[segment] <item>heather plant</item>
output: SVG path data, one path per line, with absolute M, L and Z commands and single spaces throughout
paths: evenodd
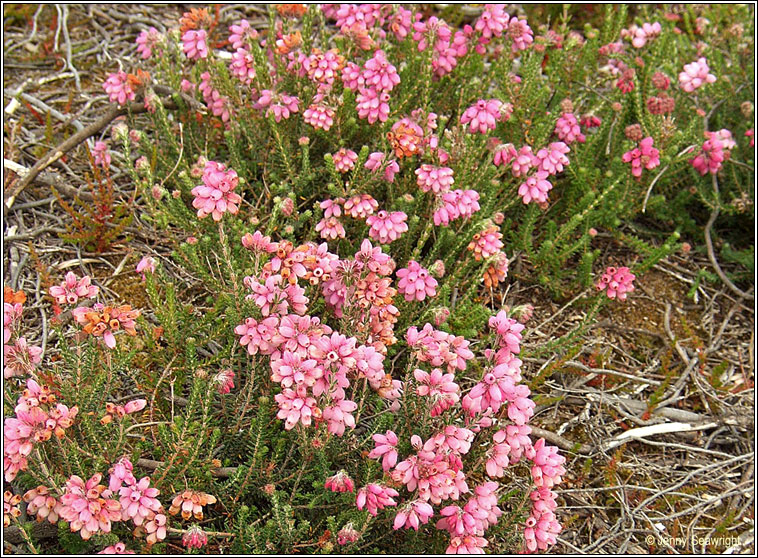
M 559 299 L 584 290 L 585 328 L 603 304 L 623 304 L 639 275 L 677 247 L 680 231 L 669 229 L 658 244 L 647 243 L 622 225 L 644 211 L 661 212 L 684 174 L 703 202 L 720 208 L 746 184 L 753 168 L 736 157 L 746 124 L 720 115 L 752 90 L 752 78 L 735 70 L 753 31 L 745 29 L 727 51 L 689 40 L 679 14 L 658 12 L 632 22 L 623 6 L 608 6 L 602 29 L 572 30 L 566 16 L 550 29 L 489 4 L 471 24 L 456 27 L 407 5 L 270 6 L 268 28 L 255 30 L 247 20 L 221 22 L 218 14 L 194 7 L 165 35 L 152 28 L 140 34 L 134 47 L 145 66 L 110 74 L 103 86 L 112 103 L 144 102 L 147 112 L 114 125 L 111 144 L 122 150 L 147 221 L 176 239 L 170 274 L 163 263 L 145 255 L 133 271 L 149 302 L 144 308 L 109 303 L 90 278 L 70 274 L 49 285 L 57 343 L 44 354 L 23 339 L 23 303 L 5 304 L 6 402 L 5 478 L 23 488 L 28 513 L 77 534 L 59 538 L 66 550 L 137 551 L 165 552 L 166 537 L 176 537 L 187 549 L 223 545 L 235 552 L 504 552 L 549 550 L 562 530 L 558 494 L 566 458 L 530 430 L 535 406 L 522 359 L 530 308 L 503 310 L 509 275 L 540 283 Z M 606 261 L 592 242 L 600 229 L 626 243 L 630 261 Z M 531 356 L 562 349 L 578 330 L 530 351 Z M 108 145 L 93 147 L 93 166 L 109 167 Z M 170 112 L 153 90 L 158 84 L 176 91 Z M 17 521 L 12 494 L 6 500 L 8 521 Z

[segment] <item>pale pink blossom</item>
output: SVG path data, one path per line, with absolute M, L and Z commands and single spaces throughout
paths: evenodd
M 453 170 L 447 167 L 438 167 L 428 164 L 423 164 L 414 172 L 417 176 L 417 183 L 421 190 L 425 192 L 431 191 L 437 194 L 448 192 L 455 181 L 453 177 Z
M 217 373 L 214 377 L 214 381 L 217 386 L 217 390 L 219 394 L 228 394 L 234 387 L 234 381 L 235 373 L 230 369 L 224 369 Z
M 612 299 L 616 298 L 622 301 L 626 299 L 628 293 L 634 290 L 633 282 L 637 277 L 629 271 L 629 267 L 617 267 L 609 266 L 606 270 L 597 283 L 596 288 L 600 291 L 605 290 L 608 298 Z
M 487 100 L 481 99 L 466 109 L 460 119 L 462 124 L 468 124 L 468 129 L 469 133 L 477 133 L 486 134 L 490 131 L 496 129 L 497 121 L 501 119 L 500 109 L 503 103 L 496 99 L 491 99 Z
M 127 77 L 126 72 L 118 71 L 118 72 L 109 74 L 103 86 L 106 93 L 108 93 L 110 102 L 116 102 L 120 105 L 125 105 L 127 101 L 131 101 L 135 99 L 136 95 Z
M 408 225 L 406 224 L 407 216 L 403 211 L 388 212 L 383 210 L 374 215 L 369 216 L 366 220 L 367 225 L 369 225 L 369 236 L 375 240 L 382 244 L 387 244 L 397 239 L 408 230 Z
M 155 273 L 156 267 L 156 263 L 155 259 L 149 256 L 144 256 L 136 266 L 136 272 L 140 274 L 143 281 L 145 281 L 145 273 L 146 271 L 152 274 Z
M 547 180 L 548 173 L 540 170 L 528 177 L 525 182 L 520 185 L 518 193 L 522 198 L 523 203 L 527 204 L 534 200 L 540 203 L 545 203 L 548 199 L 548 193 L 552 188 L 552 183 Z
M 138 36 L 136 40 L 137 45 L 137 51 L 141 56 L 142 59 L 149 59 L 152 55 L 152 51 L 163 41 L 163 37 L 156 28 L 151 26 L 148 31 L 142 31 Z
M 239 205 L 243 198 L 234 192 L 238 184 L 238 175 L 233 169 L 227 169 L 224 164 L 213 161 L 208 161 L 205 167 L 202 178 L 203 184 L 192 189 L 191 193 L 195 196 L 192 206 L 198 210 L 197 215 L 201 218 L 211 215 L 215 221 L 220 221 L 225 211 L 235 215 L 239 209 Z
M 70 524 L 71 531 L 79 531 L 82 539 L 87 540 L 94 534 L 100 532 L 107 533 L 111 531 L 112 522 L 121 520 L 121 507 L 118 500 L 114 499 L 111 491 L 103 485 L 99 484 L 102 478 L 101 474 L 97 473 L 86 482 L 76 475 L 71 476 L 65 485 L 64 492 L 60 499 L 61 505 L 60 516 Z
M 436 295 L 437 282 L 425 268 L 421 267 L 419 263 L 410 259 L 406 268 L 399 269 L 397 272 L 398 279 L 398 289 L 404 296 L 407 301 L 423 301 L 427 296 L 432 297 Z
M 686 92 L 690 93 L 702 86 L 708 83 L 714 83 L 717 78 L 711 73 L 705 57 L 700 57 L 697 61 L 684 65 L 684 71 L 680 72 L 678 77 L 680 87 Z
M 417 531 L 420 524 L 426 524 L 434 513 L 433 507 L 423 500 L 414 500 L 407 503 L 397 511 L 393 525 L 393 529 L 396 530 L 403 528 L 409 529 L 412 528 Z
M 190 29 L 185 32 L 181 37 L 183 50 L 188 59 L 192 60 L 203 59 L 207 58 L 209 53 L 207 43 L 207 32 L 203 29 L 196 30 Z
M 398 440 L 397 436 L 392 430 L 387 430 L 385 434 L 374 434 L 372 437 L 375 443 L 375 447 L 368 455 L 369 458 L 374 459 L 382 458 L 382 468 L 386 473 L 396 465 L 398 458 L 398 454 L 396 447 Z
M 583 144 L 586 140 L 585 136 L 581 133 L 581 129 L 575 115 L 570 112 L 566 112 L 557 120 L 554 133 L 558 136 L 558 138 L 567 144 L 570 144 L 576 141 Z
M 378 208 L 378 202 L 371 196 L 367 194 L 357 194 L 344 201 L 344 207 L 345 213 L 351 217 L 357 219 L 366 219 L 368 216 L 373 214 Z
M 439 415 L 447 409 L 455 405 L 459 400 L 460 387 L 454 382 L 454 375 L 451 373 L 444 374 L 439 368 L 433 368 L 431 374 L 423 370 L 419 369 L 414 370 L 414 378 L 419 383 L 416 391 L 419 396 L 430 398 L 430 416 L 434 417 Z
M 242 19 L 236 24 L 229 26 L 229 30 L 230 34 L 228 39 L 233 49 L 245 48 L 248 47 L 250 43 L 258 38 L 258 32 L 250 26 L 249 22 L 245 19 Z
M 56 299 L 59 304 L 76 304 L 80 298 L 95 298 L 99 292 L 99 287 L 90 284 L 91 280 L 89 276 L 85 276 L 80 279 L 72 272 L 67 272 L 64 282 L 57 286 L 50 287 L 49 294 Z
M 342 173 L 346 173 L 353 169 L 358 158 L 358 154 L 351 150 L 343 148 L 341 148 L 332 156 L 337 170 Z

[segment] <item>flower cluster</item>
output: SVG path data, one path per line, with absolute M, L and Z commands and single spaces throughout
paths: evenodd
M 91 309 L 86 307 L 76 307 L 72 312 L 75 319 L 82 326 L 84 332 L 102 339 L 108 348 L 113 349 L 116 345 L 115 333 L 121 330 L 131 336 L 136 336 L 136 319 L 140 314 L 140 310 L 133 310 L 129 304 L 116 307 L 106 306 L 100 303 L 95 303 Z
M 136 399 L 128 402 L 124 405 L 117 405 L 110 402 L 106 403 L 106 414 L 102 417 L 100 421 L 103 426 L 113 421 L 113 419 L 120 419 L 130 414 L 136 413 L 142 410 L 146 407 L 147 403 L 146 399 Z
M 605 290 L 608 298 L 612 299 L 616 298 L 622 301 L 626 299 L 627 293 L 634 290 L 633 282 L 637 277 L 629 271 L 629 267 L 617 267 L 609 266 L 606 270 L 597 283 L 596 288 L 600 291 Z
M 639 142 L 638 147 L 624 153 L 622 157 L 623 162 L 627 163 L 631 163 L 632 169 L 632 175 L 639 180 L 642 174 L 643 169 L 651 170 L 660 164 L 659 154 L 659 150 L 653 147 L 653 137 L 646 137 Z
M 639 26 L 633 24 L 627 29 L 621 29 L 621 37 L 629 40 L 635 48 L 639 49 L 645 46 L 645 44 L 660 35 L 662 29 L 659 22 L 650 23 L 646 22 Z
M 404 296 L 407 301 L 423 301 L 427 296 L 432 297 L 436 295 L 437 281 L 431 276 L 430 272 L 419 265 L 418 261 L 410 260 L 405 268 L 397 270 L 398 282 L 398 289 Z
M 678 79 L 680 88 L 686 92 L 690 93 L 694 91 L 707 83 L 714 83 L 717 77 L 710 73 L 707 61 L 704 57 L 700 57 L 697 61 L 684 65 L 683 71 L 679 73 Z
M 703 176 L 709 173 L 716 174 L 721 168 L 723 162 L 729 158 L 731 150 L 736 145 L 729 130 L 723 129 L 716 132 L 705 132 L 706 138 L 701 147 L 701 151 L 697 156 L 690 160 L 693 167 Z
M 72 305 L 77 303 L 80 298 L 95 298 L 99 292 L 99 288 L 91 284 L 91 277 L 85 276 L 80 279 L 72 272 L 68 272 L 63 283 L 49 288 L 49 294 L 54 298 L 57 303 L 62 305 L 67 304 Z
M 174 497 L 168 510 L 170 515 L 176 515 L 180 513 L 183 519 L 188 520 L 193 517 L 200 522 L 203 518 L 203 512 L 202 508 L 210 504 L 214 504 L 218 501 L 215 496 L 202 492 L 188 489 L 178 494 Z
M 305 426 L 325 422 L 330 433 L 341 436 L 347 427 L 355 428 L 353 413 L 358 405 L 345 396 L 352 379 L 365 378 L 384 398 L 397 399 L 399 386 L 391 379 L 386 387 L 382 351 L 395 340 L 391 330 L 398 310 L 391 303 L 396 290 L 391 288 L 388 276 L 394 268 L 394 263 L 377 248 L 373 248 L 368 240 L 364 241 L 354 260 L 342 260 L 327 251 L 326 243 L 318 247 L 309 243 L 297 248 L 282 240 L 276 247 L 275 256 L 264 265 L 260 279 L 249 278 L 245 280 L 254 290 L 253 299 L 266 317 L 260 320 L 251 317 L 235 328 L 241 344 L 246 346 L 250 354 L 262 353 L 270 357 L 271 379 L 281 385 L 282 391 L 274 396 L 279 406 L 278 418 L 285 420 L 285 429 L 293 429 L 298 422 Z M 346 337 L 305 313 L 308 302 L 296 282 L 301 277 L 314 286 L 321 284 L 327 304 L 352 322 L 352 327 L 366 344 L 359 344 L 357 337 Z M 326 210 L 332 216 L 340 207 L 327 204 Z M 289 287 L 280 288 L 286 271 Z
M 232 169 L 227 169 L 224 164 L 213 161 L 207 161 L 202 177 L 203 184 L 193 188 L 191 193 L 195 196 L 192 206 L 197 210 L 198 219 L 211 215 L 215 221 L 220 221 L 223 215 L 227 211 L 233 215 L 237 213 L 242 198 L 234 192 L 239 180 L 236 172 Z
M 11 482 L 19 472 L 27 469 L 27 458 L 34 448 L 35 444 L 47 442 L 54 435 L 59 439 L 65 436 L 65 430 L 71 427 L 78 412 L 78 406 L 69 407 L 61 403 L 56 403 L 57 399 L 48 386 L 42 386 L 32 379 L 27 379 L 25 388 L 14 407 L 15 416 L 5 418 L 3 432 L 4 461 L 3 465 L 6 482 Z

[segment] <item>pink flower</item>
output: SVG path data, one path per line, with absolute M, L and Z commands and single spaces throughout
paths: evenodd
M 417 183 L 421 190 L 425 192 L 433 191 L 436 194 L 444 193 L 449 191 L 454 182 L 453 174 L 453 170 L 447 167 L 438 167 L 427 164 L 423 164 L 414 172 L 417 176 Z
M 257 254 L 269 253 L 270 254 L 276 252 L 278 245 L 277 243 L 271 241 L 271 238 L 263 235 L 260 231 L 256 231 L 253 234 L 247 233 L 241 238 L 242 245 L 247 249 L 252 251 Z
M 195 548 L 199 549 L 207 544 L 207 535 L 199 525 L 193 525 L 182 537 L 182 543 L 185 548 Z
M 494 149 L 493 162 L 496 166 L 503 166 L 508 165 L 519 155 L 512 143 L 507 143 L 496 145 Z M 529 163 L 531 166 L 531 158 L 529 158 Z
M 157 542 L 166 538 L 167 532 L 166 524 L 167 520 L 165 514 L 160 513 L 154 515 L 145 522 L 144 527 L 147 534 L 146 541 L 150 544 L 154 544 Z
M 534 552 L 538 550 L 547 550 L 550 545 L 556 544 L 556 538 L 562 529 L 553 512 L 557 507 L 554 494 L 548 487 L 543 487 L 529 494 L 532 501 L 532 513 L 526 521 L 524 533 L 526 552 Z
M 363 76 L 363 81 L 366 87 L 375 89 L 378 91 L 390 91 L 401 82 L 396 70 L 395 66 L 388 62 L 385 53 L 381 50 L 377 50 L 372 58 L 366 61 L 364 65 Z
M 142 410 L 146 407 L 147 401 L 144 399 L 135 399 L 137 400 L 132 400 L 128 402 L 124 405 L 124 410 L 125 414 L 132 414 L 138 412 Z
M 277 348 L 275 343 L 274 334 L 279 324 L 279 320 L 277 316 L 270 316 L 263 319 L 259 322 L 253 318 L 247 318 L 244 323 L 235 327 L 235 333 L 241 336 L 240 341 L 240 345 L 247 346 L 248 354 L 253 355 L 258 353 L 271 355 Z
M 250 26 L 249 22 L 245 19 L 241 19 L 238 24 L 234 24 L 229 27 L 230 35 L 228 39 L 233 49 L 245 48 L 253 41 L 258 38 L 258 32 Z
M 36 488 L 28 491 L 24 494 L 23 499 L 27 504 L 27 513 L 31 515 L 36 515 L 39 522 L 46 520 L 53 525 L 58 522 L 60 512 L 62 508 L 61 504 L 58 499 L 51 494 L 49 489 L 41 485 Z
M 344 202 L 344 209 L 346 214 L 355 219 L 366 219 L 368 216 L 373 214 L 378 208 L 378 202 L 371 196 L 367 194 L 361 194 L 359 195 L 355 195 Z
M 707 139 L 702 145 L 701 152 L 694 158 L 689 161 L 697 171 L 703 176 L 708 173 L 715 174 L 721 169 L 723 163 L 730 155 L 730 149 L 734 148 L 736 145 L 729 130 L 723 129 L 717 132 L 706 132 Z
M 466 109 L 460 120 L 463 125 L 468 124 L 468 129 L 469 133 L 477 133 L 486 134 L 490 131 L 495 129 L 497 122 L 501 118 L 500 109 L 503 103 L 496 99 L 487 100 L 481 99 Z
M 256 76 L 254 61 L 252 54 L 243 48 L 238 48 L 232 55 L 230 66 L 231 73 L 240 80 L 243 84 L 250 85 L 252 84 Z
M 497 334 L 497 344 L 502 348 L 506 349 L 509 354 L 518 354 L 520 351 L 520 344 L 522 337 L 521 333 L 524 329 L 524 325 L 509 317 L 503 309 L 496 316 L 492 316 L 489 320 L 489 327 Z
M 280 409 L 277 415 L 279 419 L 285 420 L 285 430 L 291 430 L 299 421 L 305 426 L 310 426 L 316 405 L 316 400 L 312 397 L 308 395 L 305 386 L 298 386 L 295 390 L 287 388 L 282 391 L 282 393 L 275 395 L 275 399 L 278 404 Z
M 570 148 L 563 142 L 553 142 L 546 148 L 540 149 L 535 156 L 538 161 L 537 166 L 538 170 L 544 171 L 551 175 L 557 174 L 563 171 L 564 167 L 569 164 L 569 160 L 566 154 L 570 152 Z
M 516 153 L 512 160 L 512 173 L 514 177 L 519 177 L 524 175 L 528 172 L 530 168 L 539 164 L 539 159 L 533 154 L 530 146 L 525 145 Z
M 409 347 L 413 349 L 415 357 L 421 362 L 427 362 L 436 367 L 446 366 L 449 372 L 466 369 L 466 361 L 472 359 L 474 355 L 469 348 L 469 342 L 461 336 L 455 336 L 433 328 L 431 324 L 426 323 L 420 332 L 416 327 L 409 328 L 406 333 L 406 339 Z
M 325 484 L 325 488 L 330 490 L 333 492 L 354 492 L 354 485 L 353 481 L 345 471 L 340 470 L 334 475 L 326 479 Z
M 578 141 L 580 143 L 584 143 L 586 139 L 581 130 L 575 115 L 571 112 L 567 112 L 560 117 L 556 123 L 555 132 L 559 139 L 568 144 Z
M 90 284 L 91 280 L 89 276 L 85 276 L 80 279 L 72 272 L 68 272 L 65 277 L 65 281 L 58 286 L 50 287 L 49 294 L 56 299 L 59 304 L 76 304 L 80 298 L 95 298 L 99 292 L 99 288 Z
M 472 241 L 468 244 L 468 250 L 473 252 L 476 260 L 486 259 L 500 251 L 505 246 L 501 241 L 502 235 L 496 226 L 492 226 L 479 233 L 475 234 Z
M 634 288 L 633 282 L 637 277 L 631 273 L 628 267 L 624 267 L 616 268 L 612 266 L 607 268 L 605 272 L 597 283 L 596 286 L 599 291 L 606 290 L 607 297 L 611 299 L 617 298 L 622 301 L 626 299 L 628 292 L 632 292 Z
M 362 88 L 356 97 L 356 106 L 359 118 L 368 120 L 369 124 L 373 124 L 378 120 L 384 123 L 388 118 L 390 109 L 389 104 L 390 97 L 388 91 L 380 91 L 376 89 Z
M 107 533 L 111 532 L 111 522 L 121 520 L 121 507 L 118 501 L 112 498 L 112 492 L 103 485 L 99 484 L 103 476 L 98 472 L 85 483 L 81 478 L 75 475 L 71 476 L 66 483 L 63 495 L 60 499 L 61 505 L 60 516 L 70 523 L 70 531 L 79 531 L 82 539 L 87 540 L 94 534 L 100 532 Z
M 108 546 L 99 552 L 97 554 L 115 554 L 113 555 L 135 554 L 134 550 L 127 550 L 124 543 L 118 541 L 118 543 Z
M 128 457 L 124 456 L 109 469 L 110 476 L 109 479 L 109 489 L 114 493 L 119 491 L 124 484 L 133 485 L 137 483 L 137 481 L 133 474 L 133 465 Z
M 452 537 L 449 545 L 446 550 L 446 554 L 484 554 L 483 548 L 488 545 L 488 541 L 484 538 L 480 536 L 468 535 L 460 537 Z
M 253 300 L 261 308 L 261 312 L 264 317 L 274 314 L 286 315 L 290 310 L 297 314 L 305 314 L 308 302 L 304 289 L 296 284 L 284 283 L 281 275 L 277 274 L 266 278 L 264 284 L 251 277 L 245 277 L 244 283 L 253 292 L 245 297 L 249 300 Z
M 548 173 L 540 170 L 535 174 L 528 177 L 525 182 L 520 185 L 518 193 L 522 198 L 524 204 L 528 204 L 533 200 L 543 204 L 548 201 L 548 192 L 552 189 L 552 185 L 547 179 Z
M 529 458 L 534 464 L 531 470 L 532 477 L 536 486 L 539 488 L 545 487 L 551 489 L 562 481 L 562 477 L 567 472 L 563 466 L 565 462 L 565 457 L 558 454 L 558 448 L 554 446 L 545 446 L 545 439 L 539 439 L 533 446 L 534 454 Z
M 621 30 L 621 37 L 630 40 L 633 46 L 638 49 L 643 47 L 650 40 L 651 40 L 661 34 L 661 25 L 657 21 L 652 24 L 646 22 L 640 27 L 633 23 L 630 28 Z
M 311 54 L 302 60 L 302 68 L 306 73 L 307 77 L 313 81 L 319 84 L 319 89 L 323 90 L 324 86 L 331 86 L 345 63 L 344 59 L 335 48 L 322 53 L 314 49 Z
M 376 517 L 378 510 L 383 509 L 388 506 L 395 506 L 397 505 L 393 498 L 399 495 L 394 489 L 373 483 L 372 482 L 359 490 L 357 494 L 356 505 L 359 510 L 363 510 L 364 506 L 372 516 Z
M 334 163 L 337 170 L 342 173 L 346 173 L 353 169 L 358 158 L 358 154 L 351 150 L 347 150 L 344 148 L 340 148 L 333 156 Z
M 408 302 L 415 300 L 421 301 L 428 296 L 432 297 L 436 295 L 437 282 L 426 269 L 421 267 L 415 260 L 409 260 L 407 268 L 402 268 L 397 271 L 398 280 L 398 288 Z
M 504 6 L 495 4 L 486 5 L 482 14 L 475 23 L 474 28 L 477 31 L 486 39 L 490 39 L 494 37 L 499 37 L 507 30 L 510 17 L 504 10 Z
M 275 120 L 278 124 L 282 119 L 288 119 L 292 114 L 299 112 L 299 100 L 297 97 L 288 95 L 283 93 L 275 93 L 270 90 L 263 90 L 260 97 L 253 107 L 257 109 L 262 109 L 266 108 L 266 116 L 273 114 Z
M 390 160 L 385 166 L 384 163 L 386 155 L 381 152 L 376 152 L 370 154 L 364 166 L 366 168 L 373 171 L 379 171 L 384 165 L 384 179 L 388 182 L 393 183 L 395 175 L 400 169 L 398 164 L 395 159 Z
M 354 527 L 352 523 L 348 523 L 338 532 L 337 536 L 337 540 L 338 544 L 343 545 L 357 541 L 360 535 L 358 531 Z
M 348 399 L 343 399 L 335 401 L 333 405 L 325 407 L 322 412 L 322 417 L 327 423 L 327 428 L 329 433 L 339 436 L 343 435 L 346 427 L 355 428 L 355 420 L 352 414 L 358 407 L 357 403 Z
M 638 179 L 641 177 L 643 167 L 649 170 L 651 170 L 660 164 L 659 154 L 659 150 L 653 147 L 653 137 L 646 137 L 640 141 L 639 146 L 623 154 L 622 161 L 627 163 L 631 163 L 633 176 Z
M 508 28 L 508 34 L 512 41 L 512 50 L 514 53 L 528 48 L 533 41 L 533 32 L 525 20 L 520 20 L 514 17 L 510 20 Z
M 364 82 L 363 73 L 361 67 L 352 62 L 347 62 L 347 63 L 342 70 L 341 77 L 344 86 L 352 91 L 356 91 L 364 86 Z
M 235 373 L 230 369 L 224 369 L 217 373 L 214 377 L 214 381 L 217 385 L 217 390 L 219 394 L 228 394 L 234 387 L 234 381 Z
M 431 407 L 430 416 L 434 417 L 439 415 L 447 409 L 455 405 L 460 399 L 459 395 L 460 389 L 458 385 L 454 382 L 454 375 L 451 373 L 445 374 L 438 368 L 434 368 L 431 374 L 421 369 L 414 370 L 414 377 L 418 383 L 417 394 L 423 397 L 429 397 L 431 401 Z
M 136 266 L 136 272 L 140 274 L 144 282 L 145 280 L 145 271 L 146 271 L 152 274 L 155 273 L 156 265 L 155 259 L 149 256 L 144 256 Z
M 198 30 L 190 29 L 182 35 L 183 50 L 188 59 L 204 59 L 208 57 L 207 36 L 207 32 L 203 29 Z
M 315 128 L 320 128 L 326 131 L 330 130 L 334 122 L 335 111 L 331 108 L 327 106 L 319 104 L 311 104 L 305 111 L 303 114 L 304 121 Z
M 386 472 L 393 468 L 396 464 L 398 459 L 398 454 L 396 448 L 398 441 L 396 434 L 392 430 L 387 430 L 385 434 L 374 434 L 372 437 L 375 443 L 375 448 L 367 456 L 373 459 L 382 458 L 382 469 Z
M 748 129 L 744 134 L 744 136 L 749 138 L 749 145 L 750 147 L 754 147 L 754 129 Z
M 382 244 L 387 244 L 397 239 L 408 230 L 408 225 L 406 224 L 407 216 L 404 212 L 398 211 L 389 213 L 383 210 L 374 215 L 367 217 L 366 224 L 370 227 L 369 232 L 369 236 Z
M 8 379 L 15 376 L 22 376 L 28 374 L 32 374 L 41 360 L 42 347 L 29 346 L 24 337 L 18 337 L 14 345 L 4 344 L 3 354 L 4 356 L 4 378 Z
M 401 528 L 412 528 L 418 532 L 419 523 L 426 524 L 434 513 L 433 507 L 426 502 L 421 500 L 414 500 L 404 505 L 397 513 L 393 525 L 393 529 L 397 530 Z
M 131 101 L 135 99 L 136 95 L 129 81 L 125 72 L 121 71 L 109 74 L 103 86 L 105 92 L 109 94 L 109 98 L 110 102 L 116 102 L 120 105 L 125 105 L 127 101 Z
M 102 141 L 96 141 L 94 146 L 91 150 L 94 160 L 95 165 L 100 166 L 104 168 L 108 168 L 111 163 L 111 157 L 108 151 L 108 147 L 106 143 Z
M 120 488 L 119 492 L 122 514 L 122 521 L 132 519 L 135 525 L 142 525 L 146 518 L 151 516 L 151 514 L 159 512 L 161 508 L 161 504 L 157 497 L 159 493 L 158 489 L 149 487 L 150 481 L 150 477 L 143 477 L 140 481 L 134 484 Z
M 191 192 L 195 197 L 192 206 L 197 209 L 198 218 L 203 218 L 208 215 L 212 215 L 214 221 L 220 221 L 223 215 L 227 211 L 235 215 L 238 211 L 238 206 L 242 199 L 239 195 L 233 192 L 238 184 L 238 175 L 232 168 L 227 170 L 224 164 L 213 161 L 208 161 L 203 172 L 203 184 L 194 188 Z
M 155 27 L 150 27 L 148 31 L 142 31 L 138 36 L 136 40 L 137 45 L 137 51 L 141 56 L 142 59 L 149 59 L 152 54 L 152 50 L 158 46 L 162 41 L 163 37 Z
M 716 81 L 717 77 L 709 73 L 709 68 L 705 57 L 700 57 L 697 61 L 684 65 L 684 71 L 679 73 L 679 85 L 684 91 L 690 93 L 707 83 L 712 83 Z
M 585 128 L 594 128 L 599 127 L 602 123 L 601 119 L 595 115 L 592 114 L 588 114 L 583 116 L 580 120 L 580 125 Z
M 323 218 L 316 226 L 315 230 L 320 233 L 321 238 L 327 240 L 331 239 L 334 240 L 338 238 L 345 238 L 346 232 L 341 222 L 335 217 Z
M 442 203 L 435 211 L 433 215 L 433 221 L 436 226 L 447 226 L 453 220 L 460 218 L 467 218 L 480 209 L 479 201 L 479 194 L 473 190 L 468 190 L 464 191 L 459 189 L 442 194 L 438 199 L 438 203 Z

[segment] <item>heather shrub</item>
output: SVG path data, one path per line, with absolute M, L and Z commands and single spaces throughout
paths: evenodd
M 57 341 L 44 357 L 23 338 L 23 303 L 4 305 L 5 349 L 14 357 L 6 381 L 5 478 L 22 486 L 29 513 L 79 534 L 60 536 L 65 550 L 136 550 L 166 551 L 166 537 L 180 535 L 186 548 L 205 548 L 209 541 L 233 552 L 504 552 L 548 550 L 562 529 L 555 488 L 566 472 L 559 450 L 530 434 L 534 407 L 520 350 L 529 308 L 503 309 L 509 274 L 544 285 L 558 299 L 585 291 L 586 327 L 602 304 L 619 304 L 634 292 L 634 278 L 677 247 L 677 239 L 698 217 L 677 217 L 655 245 L 622 226 L 643 211 L 665 216 L 674 207 L 703 203 L 742 215 L 730 200 L 751 196 L 747 121 L 733 112 L 752 92 L 752 72 L 745 71 L 753 28 L 736 30 L 727 50 L 716 46 L 727 22 L 714 18 L 699 31 L 687 15 L 652 12 L 632 22 L 624 6 L 607 7 L 602 29 L 573 30 L 567 17 L 548 29 L 491 4 L 473 22 L 456 27 L 405 5 L 281 5 L 269 8 L 269 27 L 256 30 L 246 21 L 224 22 L 208 10 L 192 8 L 167 35 L 146 29 L 135 42 L 144 66 L 110 74 L 103 87 L 113 103 L 148 108 L 113 125 L 110 145 L 95 145 L 94 162 L 107 167 L 107 149 L 122 149 L 145 211 L 137 217 L 175 241 L 171 262 L 143 258 L 134 271 L 148 302 L 143 308 L 109 304 L 88 277 L 67 276 L 49 289 Z M 605 260 L 592 242 L 599 229 L 623 242 L 636 254 L 629 262 Z M 531 350 L 532 356 L 559 350 L 578 330 Z M 157 92 L 170 88 L 177 110 L 168 110 Z

